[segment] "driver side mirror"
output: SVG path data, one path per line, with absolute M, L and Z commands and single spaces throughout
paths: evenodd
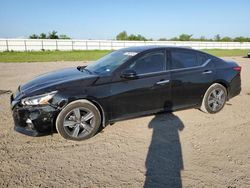
M 121 78 L 130 79 L 134 79 L 138 78 L 136 71 L 130 69 L 128 70 L 124 70 L 121 75 Z

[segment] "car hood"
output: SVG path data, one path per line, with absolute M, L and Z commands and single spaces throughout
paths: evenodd
M 85 85 L 85 86 L 90 84 L 94 82 L 98 77 L 97 75 L 91 74 L 84 70 L 80 72 L 79 68 L 73 67 L 75 68 L 69 68 L 63 69 L 56 71 L 47 73 L 39 76 L 26 83 L 21 86 L 20 87 L 20 91 L 25 95 L 38 91 L 42 90 L 46 90 L 46 92 L 50 90 L 55 90 L 59 88 L 67 87 L 68 85 L 71 86 L 75 84 L 81 84 L 81 86 Z

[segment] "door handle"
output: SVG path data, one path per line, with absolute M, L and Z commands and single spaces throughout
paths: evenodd
M 202 72 L 202 74 L 210 74 L 214 71 L 208 70 L 204 70 L 206 71 Z
M 163 85 L 167 83 L 169 83 L 170 80 L 163 80 L 156 83 L 158 85 Z

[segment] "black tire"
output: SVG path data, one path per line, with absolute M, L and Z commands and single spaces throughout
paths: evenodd
M 57 131 L 63 138 L 78 141 L 84 140 L 90 138 L 96 134 L 101 124 L 101 116 L 99 111 L 97 107 L 89 101 L 87 100 L 78 100 L 70 103 L 60 112 L 56 120 L 56 129 Z M 87 122 L 82 122 L 82 119 L 84 119 L 88 113 L 92 115 L 92 119 L 87 120 L 91 122 L 88 125 L 88 129 L 86 129 L 82 126 L 83 124 L 86 126 Z M 73 136 L 70 131 L 72 129 L 73 133 L 76 128 L 77 125 L 77 131 L 81 130 L 82 132 L 77 133 L 77 136 Z M 79 114 L 85 113 L 83 112 L 86 111 L 86 114 L 81 116 L 81 114 L 77 120 L 76 119 L 77 115 L 75 113 L 75 118 L 74 115 L 75 111 L 79 110 Z M 76 123 L 75 125 L 70 124 L 70 126 L 66 126 L 65 122 Z M 71 117 L 75 120 L 70 119 Z
M 222 85 L 218 83 L 214 83 L 208 88 L 203 98 L 201 108 L 200 106 L 200 110 L 206 113 L 214 114 L 217 113 L 222 110 L 225 105 L 225 104 L 227 100 L 227 92 L 226 88 Z M 221 91 L 223 92 L 221 100 L 220 100 L 215 97 L 212 99 L 213 98 L 212 95 L 214 96 L 213 92 L 218 93 L 216 92 Z M 218 105 L 219 106 L 214 105 L 214 103 Z M 213 107 L 216 106 L 216 108 Z M 213 101 L 215 102 L 212 102 Z

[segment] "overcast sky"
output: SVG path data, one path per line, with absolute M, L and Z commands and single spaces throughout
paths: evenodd
M 245 36 L 250 37 L 250 0 L 177 0 L 173 1 L 163 0 L 0 0 L 0 38 L 4 38 L 27 37 L 34 33 L 38 34 L 42 32 L 46 33 L 55 29 L 60 34 L 66 34 L 72 38 L 81 39 L 114 39 L 119 32 L 125 30 L 130 34 L 140 34 L 153 39 L 173 37 L 183 33 L 192 34 L 196 37 L 204 36 L 207 37 L 212 37 L 217 34 L 233 37 L 238 36 Z

